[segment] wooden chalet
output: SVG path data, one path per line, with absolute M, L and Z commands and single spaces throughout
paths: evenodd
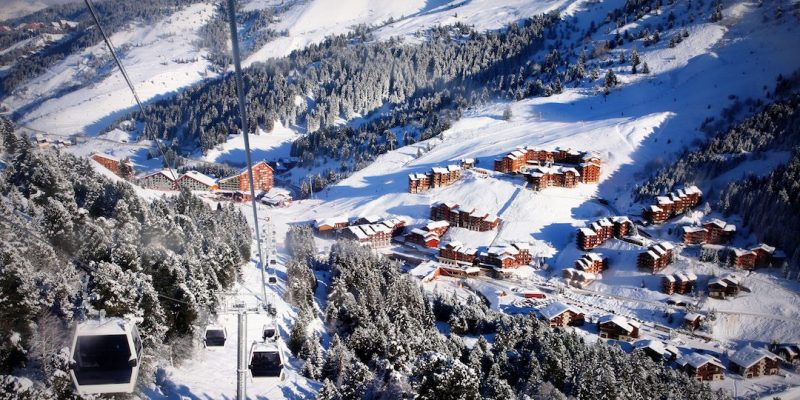
M 349 226 L 349 220 L 345 217 L 334 217 L 315 221 L 314 225 L 314 229 L 320 234 L 324 235 L 333 233 Z
M 666 266 L 672 262 L 672 258 L 674 246 L 668 242 L 661 242 L 650 247 L 645 251 L 639 254 L 637 258 L 637 268 L 648 270 L 653 273 L 663 270 Z
M 765 349 L 755 348 L 748 344 L 729 356 L 729 368 L 731 371 L 739 374 L 745 378 L 751 378 L 769 375 L 777 375 L 780 364 L 780 358 L 776 355 Z
M 169 191 L 174 190 L 176 185 L 175 177 L 178 176 L 172 170 L 164 169 L 146 174 L 139 177 L 135 180 L 136 184 L 144 188 L 151 189 Z
M 634 343 L 634 349 L 641 351 L 657 362 L 663 363 L 673 361 L 680 355 L 680 351 L 675 346 L 667 344 L 661 341 L 650 339 L 643 340 L 640 340 Z
M 217 183 L 215 179 L 208 176 L 197 171 L 187 171 L 176 180 L 175 185 L 176 188 L 184 188 L 193 191 L 215 191 L 217 188 Z
M 111 155 L 99 153 L 93 153 L 90 157 L 91 159 L 110 171 L 119 176 L 122 176 L 122 169 L 123 165 L 127 167 L 132 175 L 134 171 L 133 163 L 127 159 L 122 159 Z
M 264 161 L 260 161 L 252 166 L 253 172 L 253 181 L 256 192 L 268 192 L 273 187 L 274 179 L 274 170 Z M 238 174 L 220 179 L 218 184 L 220 191 L 229 192 L 249 193 L 250 189 L 249 175 L 248 168 L 243 168 Z
M 440 243 L 440 235 L 435 232 L 428 231 L 416 228 L 411 230 L 405 237 L 406 243 L 414 244 L 426 248 L 438 248 Z
M 642 215 L 650 224 L 658 224 L 663 223 L 670 218 L 684 213 L 700 204 L 702 200 L 702 193 L 697 186 L 689 186 L 663 196 L 656 197 L 655 203 L 644 208 Z
M 477 276 L 480 274 L 480 270 L 478 267 L 466 265 L 454 264 L 439 264 L 434 272 L 434 277 L 443 276 L 455 277 L 460 278 L 471 276 Z
M 552 327 L 580 326 L 584 324 L 585 320 L 585 313 L 581 309 L 561 302 L 552 302 L 538 311 L 542 320 L 547 322 Z
M 694 273 L 688 272 L 687 273 L 681 272 L 669 275 L 662 276 L 662 292 L 668 294 L 675 294 L 673 293 L 684 294 L 691 293 L 696 289 L 697 277 Z
M 496 229 L 502 220 L 495 215 L 479 211 L 473 208 L 464 207 L 452 202 L 434 203 L 431 207 L 431 219 L 435 221 L 447 221 L 451 227 L 459 227 L 477 231 L 488 231 Z
M 614 237 L 619 239 L 629 235 L 633 227 L 632 223 L 627 217 L 621 216 L 613 217 L 603 218 L 593 222 L 587 227 L 578 229 L 576 236 L 578 247 L 584 251 L 593 249 L 600 246 L 606 241 Z
M 702 324 L 706 319 L 705 315 L 697 313 L 687 313 L 684 317 L 682 323 L 682 327 L 690 331 L 694 331 L 700 328 Z
M 792 364 L 800 362 L 800 344 L 782 343 L 773 343 L 769 345 L 769 350 L 780 357 L 786 362 Z
M 462 167 L 459 165 L 449 165 L 445 167 L 433 167 L 430 172 L 423 174 L 421 173 L 409 174 L 409 193 L 421 193 L 433 188 L 445 187 L 453 184 L 462 177 Z
M 738 295 L 741 289 L 739 278 L 730 274 L 723 277 L 710 280 L 708 284 L 708 296 L 717 299 L 725 299 L 729 297 Z
M 629 320 L 621 316 L 613 315 L 607 315 L 602 317 L 598 320 L 597 325 L 600 337 L 606 339 L 610 339 L 624 341 L 629 341 L 639 337 L 639 331 L 640 325 L 637 321 Z
M 532 256 L 530 252 L 530 247 L 527 243 L 517 242 L 510 245 L 498 246 L 493 246 L 484 251 L 478 253 L 478 263 L 484 266 L 491 267 L 497 269 L 503 269 L 516 268 L 525 265 L 529 265 L 532 260 Z
M 462 169 L 470 169 L 474 168 L 475 164 L 475 159 L 471 158 L 465 158 L 460 160 L 460 165 Z
M 580 174 L 576 168 L 563 166 L 544 166 L 538 165 L 525 170 L 524 176 L 532 190 L 540 190 L 552 187 L 558 187 L 573 188 L 580 180 Z
M 476 262 L 478 249 L 466 247 L 460 242 L 456 241 L 452 241 L 439 248 L 439 261 L 445 263 L 474 265 Z
M 570 286 L 581 288 L 585 288 L 597 279 L 597 275 L 587 272 L 573 268 L 567 268 L 563 270 L 562 275 L 566 283 Z
M 692 353 L 677 359 L 678 368 L 699 381 L 705 381 L 724 380 L 725 366 L 716 358 L 706 354 Z
M 608 259 L 603 259 L 599 254 L 595 253 L 586 253 L 579 258 L 575 263 L 575 269 L 594 274 L 598 274 L 607 269 L 608 267 Z
M 501 158 L 494 160 L 494 167 L 495 171 L 506 173 L 518 173 L 527 165 L 564 164 L 568 164 L 581 168 L 580 172 L 576 171 L 580 176 L 584 176 L 584 183 L 595 183 L 599 180 L 601 160 L 598 156 L 587 152 L 566 148 L 558 148 L 553 151 L 544 150 L 530 147 L 520 147 Z
M 438 221 L 432 221 L 425 225 L 422 229 L 426 231 L 436 233 L 437 235 L 442 236 L 448 231 L 450 226 L 449 222 L 442 220 Z
M 388 246 L 392 237 L 392 230 L 383 224 L 363 224 L 361 225 L 357 225 L 349 226 L 342 231 L 343 237 L 356 241 L 362 244 L 368 245 L 374 248 L 380 248 Z

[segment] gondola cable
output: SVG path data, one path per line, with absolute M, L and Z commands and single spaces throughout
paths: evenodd
M 90 0 L 83 0 L 92 16 L 95 23 L 109 50 L 130 90 L 141 113 L 146 125 L 149 117 L 122 62 L 118 56 L 110 39 L 103 29 L 95 10 Z M 170 167 L 167 157 L 162 145 L 158 139 L 154 137 L 154 140 L 172 176 L 173 180 L 177 180 L 177 176 L 174 170 L 176 159 L 177 157 L 173 158 L 172 167 Z

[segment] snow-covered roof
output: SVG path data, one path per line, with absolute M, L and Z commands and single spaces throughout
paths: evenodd
M 382 218 L 378 216 L 374 215 L 367 215 L 369 216 L 364 216 L 359 218 L 370 224 L 375 224 L 383 220 L 382 219 Z
M 90 156 L 94 157 L 98 157 L 107 159 L 113 161 L 120 162 L 123 160 L 120 158 L 109 154 L 101 153 L 94 153 Z
M 596 232 L 591 229 L 587 228 L 579 228 L 579 232 L 583 234 L 585 236 L 591 236 L 596 235 Z
M 738 277 L 734 275 L 730 274 L 727 275 L 722 277 L 721 279 L 726 282 L 736 285 L 738 285 L 740 282 Z
M 747 345 L 735 352 L 729 357 L 730 361 L 744 368 L 748 368 L 765 358 L 776 360 L 779 357 L 765 349 L 752 347 L 749 343 Z
M 702 227 L 696 226 L 683 226 L 682 229 L 684 233 L 693 233 L 704 232 L 706 229 Z
M 672 243 L 664 241 L 663 241 L 658 244 L 659 245 L 664 249 L 666 250 L 670 250 L 674 249 L 674 245 Z
M 461 169 L 461 167 L 457 165 L 448 165 L 447 168 L 448 171 L 451 172 L 460 171 Z
M 709 355 L 697 353 L 691 353 L 680 358 L 677 362 L 679 365 L 684 366 L 689 365 L 696 369 L 699 368 L 708 363 L 710 363 L 722 369 L 725 369 L 724 365 L 716 358 Z
M 720 228 L 724 228 L 726 226 L 726 222 L 723 221 L 715 218 L 703 225 L 714 225 Z
M 216 180 L 208 176 L 197 171 L 188 171 L 182 175 L 179 180 L 187 177 L 195 180 L 206 186 L 212 186 L 216 184 Z
M 173 171 L 169 169 L 164 169 L 156 171 L 140 175 L 137 179 L 138 180 L 144 179 L 158 175 L 163 175 L 163 176 L 171 181 L 174 180 L 173 177 Z
M 332 227 L 338 224 L 348 224 L 348 220 L 347 217 L 340 216 L 336 217 L 333 217 L 315 221 L 315 228 L 319 228 L 322 226 L 330 226 Z
M 599 254 L 591 252 L 583 255 L 582 257 L 594 262 L 600 262 L 602 261 L 602 257 Z
M 706 317 L 702 314 L 691 312 L 693 313 L 688 313 L 684 316 L 684 320 L 693 322 L 699 320 L 697 319 L 702 320 Z
M 675 282 L 676 280 L 675 276 L 671 275 L 666 275 L 662 278 L 670 282 Z
M 656 199 L 658 204 L 672 204 L 673 202 L 669 197 L 665 196 L 658 196 Z
M 444 220 L 440 220 L 442 221 L 433 221 L 426 224 L 425 228 L 429 230 L 446 227 L 450 226 L 449 222 Z
M 362 240 L 368 239 L 368 235 L 363 231 L 361 226 L 351 226 L 347 228 L 350 233 L 354 235 L 357 239 Z
M 736 257 L 740 257 L 751 254 L 755 254 L 752 251 L 739 248 L 733 248 L 732 250 L 734 254 Z
M 661 212 L 662 210 L 661 208 L 656 205 L 651 205 L 647 207 L 648 210 L 652 212 Z
M 128 334 L 132 329 L 132 325 L 126 322 L 124 319 L 115 317 L 106 317 L 108 318 L 91 319 L 78 324 L 76 330 L 77 335 L 89 336 L 100 335 L 105 335 Z
M 599 324 L 602 325 L 609 323 L 613 323 L 623 329 L 627 332 L 631 332 L 635 329 L 633 328 L 637 328 L 641 325 L 636 322 L 617 315 L 613 315 L 609 314 L 602 317 L 598 321 Z
M 718 278 L 713 278 L 715 279 L 710 280 L 708 284 L 709 286 L 714 285 L 722 286 L 723 287 L 727 287 L 728 285 L 727 283 L 722 280 Z
M 663 357 L 668 357 L 672 355 L 672 354 L 677 355 L 679 354 L 679 350 L 675 346 L 669 345 L 665 343 L 658 340 L 650 339 L 643 339 L 645 340 L 640 340 L 634 343 L 634 347 L 638 349 L 643 349 L 647 348 L 659 354 Z
M 472 158 L 465 158 L 460 160 L 462 161 L 460 162 L 467 164 L 474 164 L 475 160 Z
M 551 320 L 557 317 L 567 311 L 570 311 L 576 314 L 583 314 L 584 312 L 578 308 L 561 302 L 554 302 L 549 304 L 541 309 L 539 311 L 544 318 Z
M 754 250 L 759 249 L 771 254 L 775 251 L 775 247 L 767 245 L 767 244 L 762 243 L 753 249 Z
M 688 194 L 697 194 L 702 195 L 702 191 L 695 185 L 694 185 L 687 187 L 683 188 L 684 192 Z

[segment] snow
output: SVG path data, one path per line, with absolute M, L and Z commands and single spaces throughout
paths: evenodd
M 12 109 L 24 109 L 31 106 L 19 122 L 31 127 L 62 135 L 67 135 L 81 132 L 93 134 L 134 108 L 135 102 L 121 74 L 111 60 L 103 41 L 77 54 L 73 54 L 49 68 L 47 72 L 27 82 L 19 92 L 3 100 Z M 209 63 L 204 57 L 206 51 L 197 51 L 193 43 L 198 39 L 197 29 L 208 21 L 216 7 L 211 3 L 198 3 L 181 9 L 153 26 L 135 24 L 112 35 L 111 38 L 142 101 L 152 100 L 214 75 L 208 72 Z M 53 98 L 52 94 L 83 80 L 82 76 L 89 76 L 90 83 L 77 90 L 72 90 Z M 100 71 L 87 63 L 91 58 L 105 58 L 107 62 Z M 177 59 L 197 60 L 178 64 Z M 121 50 L 127 46 L 132 46 L 127 50 Z
M 249 139 L 253 160 L 275 160 L 279 158 L 288 158 L 290 155 L 291 145 L 293 141 L 300 137 L 300 134 L 288 127 L 283 126 L 280 121 L 274 121 L 274 129 L 270 132 L 260 132 L 256 135 L 249 135 Z M 210 162 L 226 162 L 237 165 L 242 164 L 245 156 L 244 149 L 244 138 L 242 134 L 236 134 L 228 137 L 227 142 L 220 145 L 213 149 L 209 150 L 203 159 Z
M 382 26 L 374 32 L 377 40 L 386 40 L 392 37 L 402 37 L 409 41 L 419 40 L 414 37 L 415 32 L 431 27 L 459 22 L 474 26 L 479 30 L 498 29 L 512 22 L 581 2 L 574 0 L 508 0 L 501 2 L 493 0 L 415 0 L 393 1 L 345 0 L 313 0 L 295 4 L 286 12 L 279 15 L 280 21 L 271 27 L 277 31 L 288 30 L 289 36 L 275 39 L 247 57 L 242 65 L 248 65 L 271 58 L 281 57 L 311 44 L 321 42 L 326 36 L 345 33 L 360 24 Z M 255 9 L 276 4 L 274 0 L 254 0 L 245 9 Z M 385 24 L 391 18 L 395 21 L 390 24 Z
M 236 369 L 238 322 L 236 313 L 222 310 L 217 318 L 208 320 L 206 324 L 223 326 L 227 332 L 227 340 L 223 348 L 204 348 L 198 343 L 193 357 L 179 365 L 165 367 L 165 381 L 163 393 L 153 391 L 147 396 L 154 399 L 193 398 L 234 398 L 236 391 Z M 281 294 L 285 292 L 285 267 L 279 264 L 274 270 L 279 278 L 278 284 L 267 286 L 267 299 L 277 310 L 276 322 L 280 339 L 276 344 L 286 359 L 284 371 L 287 377 L 283 382 L 255 381 L 248 376 L 247 381 L 247 399 L 282 399 L 311 398 L 318 388 L 318 384 L 309 382 L 299 372 L 300 364 L 291 354 L 285 344 L 296 312 L 283 300 Z M 244 301 L 247 305 L 256 304 L 262 300 L 260 271 L 255 259 L 243 267 L 243 281 L 231 290 L 231 294 L 227 295 L 228 304 L 238 301 Z M 246 346 L 248 357 L 253 342 L 261 339 L 263 326 L 271 322 L 271 318 L 262 312 L 247 314 Z M 259 206 L 259 211 L 261 226 L 266 233 L 262 240 L 266 243 L 271 243 L 272 224 L 267 221 L 267 209 Z M 253 225 L 252 214 L 249 203 L 240 205 L 250 224 Z M 275 226 L 277 237 L 282 238 L 288 228 L 283 224 Z M 279 253 L 284 256 L 283 250 L 279 248 Z
M 0 21 L 6 20 L 23 16 L 53 5 L 68 3 L 75 0 L 4 0 L 3 5 L 0 9 Z

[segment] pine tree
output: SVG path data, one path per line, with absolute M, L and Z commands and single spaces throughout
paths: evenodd
M 647 62 L 644 62 L 642 69 L 642 73 L 645 74 L 650 74 L 650 70 L 648 65 Z
M 641 62 L 640 57 L 637 50 L 634 48 L 632 51 L 630 60 L 631 62 L 631 73 L 633 74 L 637 74 L 637 70 L 638 66 Z
M 506 121 L 510 121 L 513 117 L 512 111 L 510 106 L 506 106 L 503 113 L 503 120 Z
M 604 86 L 607 90 L 614 87 L 618 84 L 618 80 L 615 73 L 614 74 L 613 70 L 609 69 L 605 77 Z

